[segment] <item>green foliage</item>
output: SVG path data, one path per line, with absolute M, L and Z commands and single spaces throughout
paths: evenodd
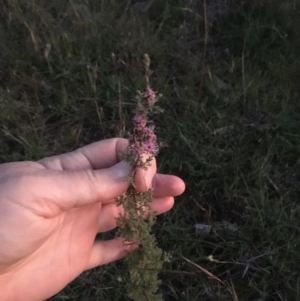
M 137 107 L 134 112 L 131 133 L 129 137 L 129 144 L 126 152 L 120 156 L 131 165 L 133 169 L 132 174 L 127 177 L 129 183 L 129 187 L 125 194 L 117 198 L 116 202 L 118 206 L 122 206 L 124 210 L 124 214 L 117 218 L 118 234 L 125 239 L 126 244 L 137 244 L 139 248 L 124 259 L 128 266 L 130 278 L 127 287 L 128 296 L 133 300 L 137 301 L 141 300 L 158 301 L 163 299 L 157 293 L 160 283 L 158 279 L 158 274 L 161 270 L 165 261 L 169 260 L 169 255 L 163 253 L 161 249 L 157 247 L 155 236 L 151 234 L 152 228 L 156 220 L 155 213 L 151 208 L 151 203 L 153 200 L 153 190 L 151 189 L 143 193 L 137 191 L 134 179 L 138 169 L 147 170 L 151 165 L 151 163 L 158 150 L 157 138 L 154 132 L 154 128 L 147 125 L 147 119 L 150 114 L 157 113 L 161 110 L 156 104 L 157 99 L 156 94 L 150 87 L 149 82 L 151 73 L 150 69 L 150 58 L 146 53 L 143 60 L 145 71 L 145 77 L 147 84 L 146 92 L 138 92 L 137 98 Z
M 157 218 L 151 233 L 155 235 L 158 245 L 172 254 L 168 268 L 160 273 L 160 291 L 166 301 L 185 300 L 300 301 L 299 254 L 300 200 L 299 179 L 300 138 L 299 69 L 299 10 L 295 0 L 262 1 L 244 1 L 246 5 L 237 4 L 234 12 L 206 24 L 202 14 L 188 5 L 194 1 L 155 1 L 146 13 L 125 9 L 127 1 L 71 1 L 75 5 L 84 5 L 82 13 L 76 14 L 69 1 L 0 0 L 0 161 L 31 160 L 72 150 L 87 143 L 106 138 L 125 135 L 128 131 L 132 111 L 135 107 L 133 91 L 144 89 L 145 79 L 141 77 L 142 55 L 147 52 L 151 56 L 153 69 L 152 83 L 165 97 L 159 102 L 165 113 L 153 116 L 158 135 L 169 147 L 162 148 L 158 160 L 159 172 L 180 175 L 188 185 L 185 195 L 179 198 L 170 212 Z M 126 265 L 120 262 L 83 273 L 64 290 L 50 300 L 57 301 L 129 300 L 125 293 L 128 274 Z M 195 231 L 196 224 L 212 226 L 209 234 Z M 115 237 L 114 233 L 98 234 L 102 240 Z M 218 277 L 225 285 L 208 276 L 200 267 Z M 46 44 L 52 45 L 47 60 L 43 54 Z M 89 17 L 81 17 L 87 9 Z M 205 40 L 205 27 L 209 34 Z M 216 261 L 209 260 L 211 254 Z
M 145 193 L 138 193 L 133 186 L 130 186 L 126 194 L 126 195 L 120 197 L 117 201 L 119 205 L 122 205 L 126 213 L 117 219 L 117 224 L 119 228 L 119 235 L 126 238 L 126 242 L 130 244 L 134 242 L 140 247 L 125 258 L 130 275 L 130 279 L 126 286 L 129 297 L 134 300 L 162 300 L 160 296 L 157 293 L 160 282 L 157 277 L 158 272 L 161 271 L 164 262 L 168 260 L 168 256 L 163 254 L 162 250 L 157 247 L 156 239 L 152 233 L 151 235 L 151 230 L 156 220 L 155 213 L 151 210 L 150 206 L 153 196 L 152 189 Z

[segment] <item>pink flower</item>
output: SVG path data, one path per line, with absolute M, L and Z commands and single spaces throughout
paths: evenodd
M 133 119 L 134 126 L 133 131 L 129 137 L 129 146 L 131 154 L 138 157 L 145 153 L 155 155 L 158 153 L 159 149 L 156 136 L 154 132 L 154 125 L 147 126 L 147 118 L 146 114 L 142 111 L 136 110 Z M 155 93 L 149 87 L 145 95 L 149 98 L 147 100 L 154 97 L 155 99 Z
M 139 112 L 136 112 L 133 118 L 133 123 L 134 121 L 135 127 L 136 129 L 140 130 L 146 126 L 147 120 L 145 116 Z
M 144 152 L 149 153 L 155 155 L 158 153 L 158 148 L 156 144 L 157 143 L 151 142 L 146 142 L 142 144 L 144 145 L 143 146 Z
M 149 87 L 145 90 L 147 91 L 143 93 L 142 96 L 147 99 L 147 101 L 151 104 L 153 104 L 155 101 L 156 96 L 156 92 L 155 92 Z
M 143 135 L 146 140 L 156 140 L 156 136 L 153 130 L 153 127 L 144 127 L 143 131 Z
M 143 146 L 141 146 L 137 144 L 132 144 L 131 146 L 130 144 L 130 149 L 132 154 L 136 156 L 140 156 L 144 153 L 144 149 Z

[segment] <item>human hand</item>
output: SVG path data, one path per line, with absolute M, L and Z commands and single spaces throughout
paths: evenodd
M 36 162 L 21 162 L 0 164 L 0 300 L 11 301 L 19 300 L 26 301 L 38 301 L 46 299 L 58 292 L 85 270 L 115 261 L 122 258 L 135 247 L 126 246 L 121 238 L 117 238 L 107 241 L 95 241 L 96 234 L 114 229 L 116 225 L 116 219 L 122 211 L 122 207 L 116 207 L 115 198 L 126 191 L 128 184 L 123 178 L 131 172 L 129 165 L 124 162 L 119 162 L 118 153 L 126 148 L 127 140 L 114 138 L 95 143 L 63 155 L 46 158 Z M 154 198 L 151 206 L 153 210 L 160 214 L 170 210 L 174 203 L 174 196 L 181 194 L 185 188 L 183 181 L 177 177 L 168 175 L 156 174 L 156 164 L 154 158 L 152 164 L 147 171 L 137 170 L 135 181 L 138 190 L 145 191 L 149 188 L 146 183 L 152 184 L 154 192 Z

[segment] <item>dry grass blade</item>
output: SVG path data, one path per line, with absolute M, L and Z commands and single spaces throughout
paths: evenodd
M 183 259 L 196 267 L 206 274 L 208 277 L 218 281 L 219 282 L 226 286 L 227 286 L 223 281 L 204 268 L 190 260 L 182 255 L 180 255 L 181 259 L 182 257 Z
M 179 256 L 184 259 L 186 261 L 199 269 L 204 273 L 210 278 L 217 281 L 225 286 L 228 290 L 232 296 L 234 300 L 234 301 L 238 301 L 238 297 L 236 293 L 232 282 L 230 278 L 231 286 L 231 287 L 226 283 L 216 276 L 210 272 L 206 269 L 195 263 L 182 255 Z

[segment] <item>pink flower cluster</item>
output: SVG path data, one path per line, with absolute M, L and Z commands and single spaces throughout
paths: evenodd
M 129 146 L 132 153 L 136 156 L 140 156 L 145 153 L 150 154 L 154 156 L 157 155 L 159 148 L 158 150 L 157 138 L 154 132 L 154 126 L 147 126 L 147 119 L 145 115 L 140 111 L 136 111 L 133 120 L 134 125 L 133 132 L 129 138 Z
M 149 87 L 147 87 L 146 92 L 143 93 L 142 96 L 144 98 L 147 100 L 148 104 L 153 105 L 155 102 L 156 96 L 156 92 L 155 92 Z

